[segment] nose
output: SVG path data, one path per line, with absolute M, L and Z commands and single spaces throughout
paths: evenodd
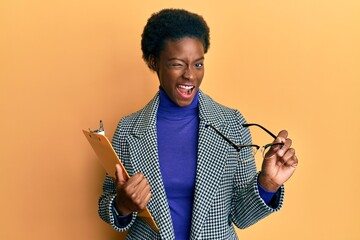
M 184 70 L 183 77 L 186 79 L 190 81 L 193 81 L 195 79 L 195 75 L 194 70 L 192 67 L 193 66 L 189 66 Z

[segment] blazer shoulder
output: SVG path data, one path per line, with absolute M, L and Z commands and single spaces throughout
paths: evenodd
M 117 131 L 124 131 L 128 133 L 136 133 L 144 131 L 148 128 L 155 125 L 156 123 L 156 116 L 157 110 L 159 103 L 159 94 L 157 93 L 152 100 L 151 100 L 141 109 L 135 112 L 123 117 L 122 118 L 118 124 L 117 129 Z
M 200 103 L 200 109 L 203 109 L 203 112 L 211 118 L 213 116 L 217 116 L 223 119 L 224 122 L 231 123 L 243 124 L 247 122 L 246 121 L 244 117 L 240 112 L 239 110 L 224 105 L 216 101 L 211 97 L 205 93 L 201 92 Z

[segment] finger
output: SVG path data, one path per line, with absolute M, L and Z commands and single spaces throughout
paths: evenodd
M 283 157 L 283 158 L 287 160 L 291 158 L 295 155 L 295 149 L 293 148 L 289 148 L 285 153 Z
M 279 138 L 278 138 L 272 143 L 275 144 L 270 147 L 269 148 L 264 157 L 264 159 L 269 159 L 273 157 L 276 154 L 281 157 L 282 157 L 284 153 L 291 144 L 291 140 L 289 139 L 285 140 L 285 142 L 280 142 Z M 283 143 L 282 145 L 278 144 L 276 143 Z M 287 140 L 289 142 L 286 144 Z M 266 149 L 265 150 L 266 152 Z
M 295 149 L 291 148 L 285 153 L 283 160 L 284 158 L 284 164 L 288 166 L 297 166 L 298 162 L 298 160 L 295 154 Z
M 277 144 L 276 145 L 272 145 L 268 151 L 267 152 L 265 156 L 266 160 L 268 158 L 270 158 L 276 153 L 283 147 L 283 145 Z M 276 143 L 280 143 L 280 141 L 276 141 L 278 142 L 273 142 Z
M 152 195 L 151 192 L 148 192 L 148 193 L 140 198 L 140 197 L 133 200 L 133 203 L 131 207 L 132 210 L 137 212 L 141 211 L 145 209 Z
M 287 138 L 288 136 L 288 132 L 285 130 L 281 130 L 278 134 L 277 138 L 283 139 L 283 140 Z
M 134 202 L 143 202 L 146 197 L 150 192 L 150 186 L 148 185 L 144 186 L 146 187 L 139 189 L 141 188 L 137 188 L 135 192 L 131 195 L 131 199 L 132 198 Z
M 150 191 L 146 196 L 144 200 L 146 202 L 146 206 L 149 201 L 150 201 L 152 194 Z
M 149 194 L 148 192 L 144 199 L 144 205 L 142 206 L 140 206 L 142 211 L 143 210 L 146 208 L 146 207 L 151 198 L 152 195 L 150 191 Z
M 284 145 L 277 150 L 277 152 L 278 156 L 283 157 L 288 151 L 288 150 L 292 144 L 292 140 L 288 138 L 284 141 Z
M 151 188 L 148 182 L 148 181 L 144 176 L 143 179 L 135 186 L 134 187 L 134 192 L 136 196 L 136 198 L 140 198 L 143 199 L 145 195 L 146 195 L 150 192 L 150 188 Z
M 279 132 L 276 138 L 273 142 L 274 143 L 284 143 L 284 145 L 287 139 L 288 133 L 286 130 L 283 130 Z M 266 152 L 265 159 L 266 159 L 270 158 L 281 149 L 284 147 L 283 145 L 275 145 L 271 146 L 267 153 Z
M 138 191 L 143 191 L 145 189 L 149 189 L 150 191 L 150 186 L 148 182 L 148 179 L 144 177 L 138 184 L 137 187 Z
M 127 191 L 132 193 L 131 198 L 135 200 L 136 199 L 140 199 L 150 191 L 150 186 L 146 178 L 143 178 L 142 181 L 138 182 L 138 185 L 132 184 L 126 187 L 131 189 L 127 189 Z
M 150 187 L 148 184 L 143 190 L 141 194 L 141 204 L 139 204 L 139 208 L 142 210 L 144 210 L 146 207 L 152 195 L 150 191 Z
M 150 194 L 150 185 L 146 184 L 145 184 L 143 188 L 143 183 L 146 181 L 142 181 L 139 185 L 138 184 L 135 190 L 130 196 L 132 204 L 136 207 L 134 208 L 144 208 L 141 206 L 146 206 L 147 202 L 148 195 Z
M 115 175 L 116 177 L 116 181 L 121 185 L 125 184 L 126 181 L 123 170 L 120 165 L 121 164 L 116 164 L 116 171 Z
M 130 177 L 128 181 L 124 184 L 123 185 L 119 185 L 119 190 L 123 191 L 129 198 L 134 199 L 138 197 L 139 193 L 142 189 L 139 190 L 138 186 L 139 184 L 144 178 L 143 174 L 139 173 L 136 173 L 136 174 Z
M 130 177 L 130 179 L 128 181 L 127 185 L 128 187 L 137 188 L 139 184 L 143 181 L 147 181 L 147 180 L 144 175 L 143 173 L 137 173 Z
M 294 162 L 294 159 L 296 159 L 295 153 L 295 149 L 291 148 L 287 151 L 286 152 L 283 157 L 279 158 L 279 165 L 289 166 L 290 165 Z
M 147 183 L 141 191 L 141 196 L 142 198 L 146 198 L 146 197 L 150 192 L 151 188 L 152 187 L 148 184 Z
M 291 166 L 295 168 L 298 166 L 298 159 L 296 155 L 294 155 L 287 163 L 286 161 L 286 165 Z

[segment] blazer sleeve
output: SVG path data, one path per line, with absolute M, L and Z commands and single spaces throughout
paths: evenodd
M 117 216 L 114 210 L 114 200 L 116 196 L 116 190 L 114 182 L 110 176 L 106 175 L 103 185 L 103 192 L 99 199 L 98 204 L 98 213 L 101 219 L 110 224 L 116 230 L 122 232 L 126 231 L 132 226 L 135 221 L 137 216 L 136 212 L 132 213 L 132 217 L 130 221 L 125 225 L 119 225 L 118 221 L 116 221 Z M 113 147 L 119 158 L 121 155 L 120 140 L 121 142 L 121 125 L 122 121 L 121 120 L 115 132 L 112 142 Z
M 282 206 L 284 194 L 284 187 L 282 186 L 276 194 L 270 204 L 268 205 L 264 202 L 259 193 L 257 181 L 259 173 L 256 172 L 256 168 L 255 161 L 248 161 L 244 163 L 239 161 L 237 169 L 234 178 L 234 194 L 232 200 L 231 217 L 233 222 L 238 228 L 243 229 L 252 225 L 270 214 L 279 210 Z M 245 123 L 245 120 L 240 113 L 236 110 L 236 117 L 238 120 L 237 124 L 240 138 L 238 141 L 244 143 L 248 143 L 252 142 L 249 129 L 240 125 Z M 248 158 L 251 153 L 244 150 L 239 153 L 245 158 Z

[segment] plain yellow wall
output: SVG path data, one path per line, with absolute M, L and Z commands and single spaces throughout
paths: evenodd
M 64 0 L 60 1 L 22 0 L 3 0 L 0 4 L 0 163 L 0 239 L 54 239 L 117 239 L 121 236 L 97 217 L 97 201 L 101 191 L 104 172 L 81 131 L 84 127 L 97 128 L 99 119 L 104 121 L 108 137 L 111 138 L 118 121 L 123 116 L 139 109 L 154 95 L 158 87 L 157 79 L 142 62 L 140 48 L 140 37 L 144 24 L 151 13 L 167 7 L 185 8 L 203 15 L 211 27 L 211 46 L 206 58 L 206 71 L 202 89 L 219 102 L 240 110 L 250 122 L 260 123 L 276 132 L 286 127 L 294 143 L 300 162 L 297 172 L 286 185 L 285 203 L 282 210 L 246 230 L 238 231 L 239 239 L 298 240 L 303 239 L 360 240 L 360 175 L 360 140 L 360 1 L 341 0 L 317 1 L 309 0 L 283 1 L 166 1 Z M 270 140 L 260 132 L 253 132 L 254 141 L 260 144 Z

